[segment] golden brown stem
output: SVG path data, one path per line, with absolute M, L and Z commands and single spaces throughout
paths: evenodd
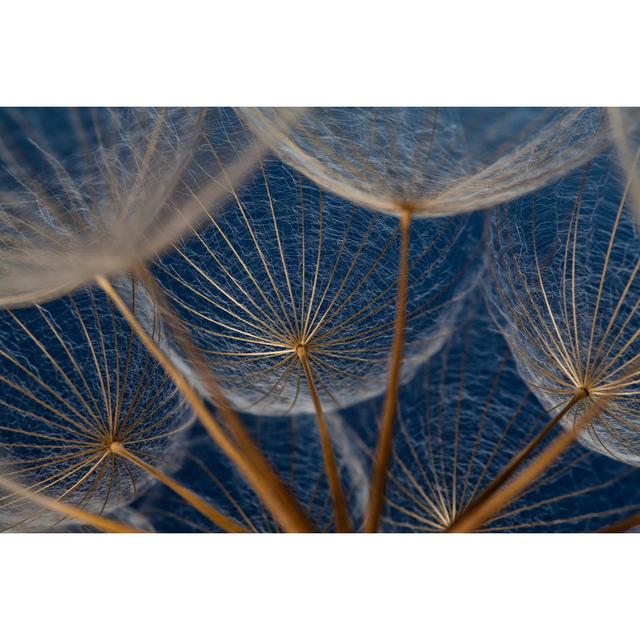
M 623 533 L 631 529 L 640 525 L 640 514 L 636 514 L 626 518 L 618 522 L 600 529 L 599 533 Z
M 220 528 L 229 533 L 247 533 L 249 530 L 243 527 L 232 519 L 226 516 L 217 510 L 199 496 L 157 468 L 147 463 L 131 452 L 126 449 L 122 444 L 115 442 L 110 445 L 111 452 L 128 460 L 142 469 L 161 482 L 178 495 L 186 502 Z
M 193 408 L 201 423 L 226 456 L 233 462 L 280 524 L 287 532 L 312 532 L 311 526 L 293 498 L 279 480 L 264 457 L 251 442 L 248 433 L 238 447 L 208 409 L 186 378 L 178 369 L 144 328 L 111 284 L 106 278 L 100 276 L 96 278 L 98 285 L 102 288 L 125 318 L 148 350 L 164 369 Z
M 318 421 L 322 446 L 324 463 L 334 504 L 336 531 L 340 533 L 348 532 L 350 528 L 346 503 L 331 441 L 330 433 L 328 427 L 317 391 L 307 356 L 303 353 L 299 356 L 302 364 Z
M 91 513 L 85 510 L 56 500 L 32 491 L 25 487 L 4 477 L 0 477 L 0 486 L 14 494 L 19 495 L 32 502 L 46 509 L 65 515 L 83 523 L 109 533 L 141 533 L 141 531 L 133 527 L 108 518 Z
M 530 442 L 519 452 L 510 461 L 493 479 L 489 484 L 471 504 L 457 515 L 451 527 L 455 526 L 457 521 L 465 517 L 472 511 L 481 507 L 483 503 L 507 482 L 513 475 L 532 454 L 552 430 L 572 408 L 577 403 L 587 396 L 587 391 L 581 388 L 569 401 L 557 415 L 547 422 L 534 439 Z
M 395 424 L 400 373 L 404 344 L 408 282 L 408 265 L 411 213 L 410 209 L 403 209 L 400 217 L 401 243 L 397 291 L 396 312 L 388 382 L 384 403 L 373 475 L 368 516 L 365 525 L 365 532 L 372 533 L 377 531 L 383 504 L 388 463 L 390 458 L 392 441 Z
M 136 267 L 136 272 L 159 309 L 162 317 L 167 321 L 178 346 L 183 350 L 190 364 L 195 370 L 213 402 L 224 418 L 224 424 L 231 433 L 247 462 L 265 476 L 266 482 L 272 482 L 273 490 L 280 493 L 283 499 L 297 514 L 300 520 L 306 522 L 307 532 L 312 530 L 308 517 L 293 496 L 288 492 L 246 430 L 242 422 L 222 391 L 208 363 L 204 360 L 200 351 L 193 342 L 190 335 L 185 329 L 180 319 L 168 303 L 164 293 L 145 265 L 141 264 Z
M 480 528 L 483 524 L 516 498 L 556 460 L 560 457 L 586 427 L 600 414 L 604 407 L 603 403 L 595 403 L 584 415 L 572 430 L 563 430 L 524 470 L 509 483 L 497 490 L 481 504 L 463 514 L 448 528 L 446 532 L 457 533 L 471 532 Z
M 211 370 L 209 363 L 205 360 L 178 316 L 168 302 L 166 296 L 151 273 L 144 264 L 138 264 L 135 271 L 159 309 L 161 315 L 168 323 L 178 347 L 183 350 L 190 364 L 195 370 L 213 402 L 222 415 L 225 425 L 232 435 L 249 465 L 257 469 L 279 494 L 288 507 L 297 514 L 298 520 L 306 522 L 306 532 L 314 530 L 305 512 L 290 492 L 286 489 L 248 433 L 236 412 L 227 400 Z

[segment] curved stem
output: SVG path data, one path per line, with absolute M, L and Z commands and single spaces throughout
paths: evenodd
M 411 209 L 402 209 L 400 217 L 401 240 L 395 321 L 388 382 L 384 403 L 378 441 L 377 452 L 375 459 L 369 510 L 367 520 L 365 524 L 365 532 L 372 533 L 377 531 L 383 504 L 388 464 L 390 458 L 393 433 L 395 424 L 400 373 L 404 343 L 408 282 L 408 260 L 410 233 Z
M 579 389 L 571 398 L 559 413 L 553 417 L 527 445 L 511 459 L 509 463 L 497 474 L 489 484 L 471 504 L 460 512 L 455 518 L 450 528 L 454 528 L 458 521 L 464 518 L 475 509 L 481 508 L 484 503 L 514 475 L 514 474 L 539 446 L 552 430 L 574 406 L 588 395 L 586 389 Z
M 140 458 L 128 450 L 121 443 L 113 442 L 110 448 L 112 453 L 120 456 L 128 460 L 142 469 L 158 480 L 182 498 L 186 502 L 220 528 L 229 533 L 248 533 L 247 529 L 243 527 L 232 519 L 224 515 L 195 493 L 160 470 L 144 461 Z
M 46 509 L 65 515 L 85 524 L 89 525 L 108 533 L 141 533 L 141 531 L 133 527 L 108 518 L 91 513 L 83 509 L 67 504 L 32 491 L 21 485 L 6 478 L 0 476 L 0 486 Z
M 95 280 L 109 297 L 131 326 L 145 346 L 164 369 L 193 408 L 199 420 L 222 451 L 236 466 L 284 529 L 289 532 L 312 532 L 311 526 L 293 498 L 279 480 L 264 457 L 252 443 L 248 435 L 244 436 L 241 446 L 237 445 L 213 416 L 186 378 L 173 363 L 141 324 L 107 279 L 99 275 Z
M 324 463 L 334 504 L 336 531 L 341 533 L 348 532 L 350 528 L 348 517 L 348 511 L 334 454 L 329 431 L 308 360 L 306 354 L 301 354 L 299 357 L 302 364 L 318 421 L 322 446 Z
M 457 533 L 462 533 L 475 531 L 497 513 L 514 500 L 554 462 L 576 440 L 579 435 L 604 409 L 604 403 L 595 403 L 571 430 L 564 430 L 533 460 L 529 466 L 525 469 L 509 483 L 497 490 L 481 504 L 462 515 L 448 528 L 446 532 Z

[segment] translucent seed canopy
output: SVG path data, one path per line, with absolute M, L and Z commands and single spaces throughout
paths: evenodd
M 437 532 L 446 529 L 460 513 L 476 499 L 516 453 L 528 444 L 547 422 L 549 415 L 519 376 L 508 346 L 480 307 L 477 314 L 401 390 L 393 454 L 389 470 L 386 503 L 382 525 L 384 532 Z M 494 532 L 519 531 L 591 531 L 633 513 L 640 505 L 637 470 L 575 446 L 512 503 L 485 523 L 482 529 Z M 350 423 L 364 425 L 374 420 L 380 411 L 374 407 L 365 409 Z
M 385 388 L 390 345 L 393 331 L 400 236 L 396 219 L 359 208 L 322 190 L 278 161 L 268 161 L 238 193 L 236 199 L 190 239 L 180 244 L 157 264 L 156 273 L 170 299 L 229 398 L 240 410 L 267 415 L 314 412 L 304 363 L 308 365 L 322 403 L 330 411 L 378 394 Z M 440 346 L 447 335 L 453 331 L 466 294 L 482 273 L 482 237 L 484 220 L 480 215 L 417 221 L 411 228 L 408 313 L 403 374 L 406 380 Z
M 197 223 L 206 207 L 213 208 L 229 194 L 218 179 L 223 168 L 226 180 L 239 182 L 258 157 L 261 145 L 253 140 L 230 109 L 53 109 L 31 108 L 0 111 L 0 306 L 18 306 L 51 299 L 75 289 L 99 275 L 116 276 L 155 255 Z
M 270 417 L 243 415 L 242 419 L 248 430 L 286 486 L 296 497 L 319 532 L 329 532 L 335 529 L 332 498 L 324 467 L 319 429 L 314 416 Z M 204 497 L 220 511 L 253 532 L 277 532 L 281 529 L 253 492 L 203 431 L 199 428 L 195 428 L 186 453 L 183 466 L 176 476 L 183 484 Z M 366 462 L 360 450 L 355 446 L 350 428 L 338 414 L 327 414 L 327 418 L 352 527 L 357 530 L 365 517 L 369 489 Z M 188 505 L 161 485 L 157 485 L 133 505 L 159 530 L 171 532 L 202 532 L 216 529 Z
M 515 198 L 542 187 L 601 151 L 610 138 L 605 111 L 600 109 L 458 108 L 351 108 L 317 108 L 305 110 L 274 108 L 246 108 L 240 110 L 243 119 L 282 159 L 325 189 L 362 206 L 394 215 L 407 208 L 417 215 L 432 216 L 462 213 L 486 208 Z
M 609 154 L 596 159 L 545 190 L 496 210 L 491 224 L 492 267 L 495 283 L 490 292 L 496 316 L 517 360 L 520 372 L 548 411 L 557 412 L 578 392 L 589 394 L 562 421 L 569 430 L 588 409 L 604 406 L 604 410 L 581 437 L 581 441 L 592 449 L 631 464 L 640 464 L 640 431 L 638 427 L 640 388 L 640 277 L 640 241 L 632 212 L 629 182 L 619 169 L 614 154 Z
M 168 470 L 180 463 L 180 434 L 192 423 L 192 413 L 174 386 L 101 291 L 83 288 L 71 297 L 64 297 L 45 305 L 0 312 L 0 475 L 30 490 L 99 514 L 108 513 L 127 504 L 148 487 L 150 480 L 146 473 L 113 453 L 111 446 L 116 442 L 149 463 Z M 26 498 L 3 491 L 0 495 L 0 524 L 3 528 L 39 530 L 57 525 L 65 518 L 34 507 Z M 160 343 L 164 340 L 161 327 L 145 291 L 120 281 L 117 288 L 130 303 L 140 321 Z
M 637 224 L 640 226 L 640 167 L 636 159 L 637 150 L 640 146 L 640 108 L 608 108 L 608 114 L 612 132 L 612 137 L 615 143 L 619 163 L 622 167 L 629 182 L 629 196 Z

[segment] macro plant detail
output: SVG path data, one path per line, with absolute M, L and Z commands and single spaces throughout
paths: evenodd
M 265 163 L 240 192 L 233 190 L 234 207 L 210 218 L 210 226 L 194 232 L 194 238 L 161 261 L 159 272 L 165 292 L 195 340 L 201 356 L 209 363 L 228 398 L 243 410 L 272 415 L 316 411 L 325 443 L 325 454 L 335 487 L 336 503 L 343 503 L 324 415 L 326 408 L 334 410 L 382 392 L 387 376 L 387 356 L 394 329 L 394 309 L 387 301 L 394 294 L 400 239 L 396 224 L 388 218 L 360 210 L 317 189 L 278 162 Z M 481 219 L 468 217 L 417 224 L 408 254 L 410 303 L 406 307 L 404 376 L 437 349 L 448 332 L 452 331 L 466 291 L 474 285 L 481 267 Z M 457 250 L 463 257 L 458 261 L 446 259 Z
M 260 155 L 260 147 L 226 110 L 195 109 L 32 109 L 4 109 L 0 114 L 0 305 L 7 306 L 25 305 L 57 297 L 86 284 L 92 285 L 95 276 L 119 276 L 163 250 L 199 219 L 203 202 L 214 207 L 226 194 L 212 179 L 214 160 L 209 150 L 211 144 L 228 162 L 227 179 L 241 179 Z
M 315 416 L 308 414 L 286 417 L 260 416 L 245 414 L 243 418 L 251 435 L 308 514 L 315 531 L 328 533 L 336 530 L 332 495 L 323 461 L 322 444 Z M 283 531 L 279 524 L 202 430 L 196 428 L 185 455 L 182 468 L 174 475 L 180 482 L 205 498 L 219 510 L 252 532 L 273 533 Z M 360 528 L 366 514 L 369 487 L 366 461 L 355 440 L 347 422 L 335 413 L 326 416 L 332 438 L 340 480 L 344 490 L 349 526 L 353 531 Z M 215 532 L 220 530 L 184 501 L 161 485 L 157 485 L 145 494 L 134 505 L 137 512 L 143 514 L 158 531 L 184 532 Z
M 608 109 L 161 108 L 153 109 L 17 109 L 0 112 L 0 524 L 6 530 L 209 531 L 622 531 L 640 525 L 636 470 L 640 456 L 638 421 L 638 165 L 637 111 Z
M 486 311 L 480 308 L 462 331 L 452 337 L 445 346 L 401 392 L 398 409 L 398 430 L 390 466 L 383 531 L 446 531 L 461 513 L 469 508 L 517 453 L 539 433 L 547 419 L 547 413 L 518 375 L 514 361 L 504 340 L 494 327 Z M 481 531 L 581 531 L 598 529 L 638 510 L 638 470 L 575 447 L 564 455 L 508 506 L 483 524 Z
M 590 158 L 606 144 L 605 113 L 597 109 L 544 109 L 510 108 L 461 109 L 449 108 L 355 108 L 347 107 L 300 110 L 276 108 L 241 109 L 240 113 L 247 123 L 281 158 L 326 189 L 367 208 L 397 215 L 406 208 L 416 216 L 437 216 L 481 210 L 535 190 Z
M 398 216 L 401 235 L 395 323 L 386 401 L 383 407 L 367 531 L 377 531 L 395 422 L 394 418 L 405 335 L 410 228 L 417 215 L 430 217 L 471 211 L 503 202 L 537 188 L 595 154 L 605 142 L 604 112 L 600 110 L 455 109 L 367 108 L 334 108 L 303 111 L 266 108 L 240 110 L 252 130 L 283 159 L 326 188 L 354 202 Z
M 492 296 L 499 320 L 512 348 L 522 374 L 545 407 L 553 413 L 569 403 L 576 405 L 561 421 L 569 429 L 597 400 L 606 400 L 606 406 L 599 415 L 580 435 L 581 442 L 602 453 L 631 464 L 638 464 L 637 402 L 639 375 L 637 366 L 639 357 L 637 314 L 640 290 L 637 229 L 634 223 L 630 194 L 630 184 L 610 155 L 598 158 L 567 176 L 558 184 L 497 211 L 492 224 L 493 268 L 497 281 Z
M 394 309 L 388 300 L 394 296 L 399 246 L 397 224 L 385 217 L 358 208 L 323 192 L 279 162 L 263 162 L 253 179 L 233 194 L 233 202 L 160 261 L 155 271 L 168 298 L 193 337 L 198 349 L 216 375 L 228 398 L 241 410 L 265 416 L 314 412 L 314 393 L 328 410 L 337 410 L 381 393 L 386 382 L 389 350 L 393 332 Z M 455 326 L 467 292 L 477 283 L 482 269 L 482 218 L 460 217 L 415 226 L 409 255 L 410 269 L 403 375 L 409 379 L 418 365 L 436 351 Z
M 266 500 L 294 515 L 282 515 L 295 529 L 305 530 L 304 518 L 295 509 L 262 458 L 237 425 L 235 430 L 244 440 L 244 459 L 177 368 L 171 366 L 167 357 L 107 280 L 124 272 L 144 270 L 144 263 L 197 223 L 205 210 L 226 198 L 228 184 L 245 177 L 263 152 L 263 146 L 252 138 L 229 109 L 112 109 L 50 110 L 6 110 L 1 116 L 11 124 L 4 139 L 2 187 L 6 187 L 6 202 L 1 215 L 2 284 L 8 289 L 0 294 L 1 306 L 15 307 L 55 297 L 85 284 L 97 284 L 111 299 L 193 407 L 200 420 L 209 427 L 212 436 L 260 486 Z M 216 168 L 224 169 L 225 187 L 217 179 Z
M 177 467 L 181 456 L 180 443 L 194 418 L 188 405 L 124 320 L 100 291 L 87 289 L 47 304 L 24 309 L 2 311 L 0 322 L 0 374 L 2 419 L 0 423 L 0 467 L 3 478 L 18 482 L 36 494 L 44 493 L 60 501 L 103 515 L 129 503 L 148 487 L 153 477 L 132 459 L 141 459 L 151 466 L 167 470 Z M 36 508 L 22 495 L 9 492 L 0 497 L 0 518 L 3 528 L 36 528 L 56 525 L 65 518 Z M 144 293 L 122 282 L 121 288 L 155 339 L 162 340 L 162 331 L 158 318 Z

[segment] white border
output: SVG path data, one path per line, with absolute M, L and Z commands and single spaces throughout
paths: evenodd
M 277 638 L 301 640 L 363 638 L 509 638 L 629 638 L 637 629 L 637 591 L 634 587 L 640 563 L 636 535 L 377 535 L 328 536 L 240 535 L 7 535 L 1 537 L 2 567 L 0 594 L 3 638 L 174 638 Z
M 637 23 L 633 3 L 627 0 L 564 2 L 557 0 L 518 2 L 511 0 L 442 0 L 434 2 L 411 0 L 327 0 L 303 3 L 298 0 L 227 0 L 221 3 L 202 0 L 113 0 L 91 3 L 86 0 L 22 0 L 2 6 L 0 104 L 57 105 L 315 105 L 323 104 L 432 105 L 629 105 L 640 103 L 637 75 Z

